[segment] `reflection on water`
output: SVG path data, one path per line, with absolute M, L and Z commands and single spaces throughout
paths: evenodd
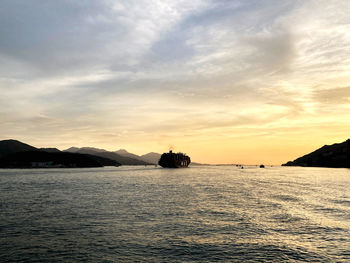
M 79 261 L 102 262 L 132 262 L 136 261 L 165 262 L 220 262 L 224 261 L 279 262 L 299 261 L 330 262 L 350 262 L 350 169 L 278 167 L 239 169 L 233 166 L 199 166 L 186 169 L 167 169 L 124 166 L 98 169 L 0 170 L 0 256 L 1 262 L 75 262 Z

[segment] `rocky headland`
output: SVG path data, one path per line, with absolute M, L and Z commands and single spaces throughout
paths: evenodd
M 326 145 L 316 150 L 293 161 L 289 161 L 281 166 L 295 166 L 314 167 L 318 167 L 341 168 L 350 168 L 350 139 L 349 139 L 341 143 L 337 143 L 330 145 Z

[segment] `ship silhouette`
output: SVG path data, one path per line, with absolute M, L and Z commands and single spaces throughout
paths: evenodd
M 164 153 L 162 154 L 160 159 L 158 162 L 158 164 L 164 168 L 183 168 L 188 167 L 188 166 L 190 163 L 191 162 L 190 157 L 185 154 L 181 153 L 173 153 L 171 149 L 169 152 L 170 153 Z

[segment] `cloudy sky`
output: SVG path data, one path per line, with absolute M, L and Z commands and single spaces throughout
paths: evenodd
M 63 149 L 73 146 L 90 146 L 114 150 L 123 148 L 140 155 L 150 151 L 165 152 L 171 146 L 190 155 L 194 161 L 212 163 L 251 163 L 280 164 L 309 152 L 323 145 L 344 141 L 350 134 L 350 1 L 343 0 L 118 0 L 81 1 L 77 0 L 48 1 L 44 0 L 1 0 L 0 5 L 0 139 L 14 138 L 38 147 L 56 147 Z

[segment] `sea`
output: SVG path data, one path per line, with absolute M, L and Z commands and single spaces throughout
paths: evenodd
M 268 167 L 246 166 L 242 169 L 236 166 L 193 166 L 182 169 L 167 169 L 151 166 L 123 166 L 113 167 L 77 169 L 0 169 L 0 262 L 230 262 L 350 262 L 350 169 L 309 168 L 297 167 Z

